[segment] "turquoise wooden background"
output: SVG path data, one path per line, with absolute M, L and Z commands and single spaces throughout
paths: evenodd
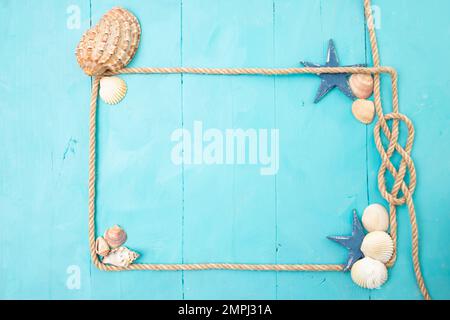
M 132 66 L 255 67 L 295 67 L 301 59 L 324 63 L 328 38 L 334 38 L 343 64 L 371 62 L 364 25 L 362 0 L 167 0 L 153 1 L 69 0 L 22 1 L 0 0 L 0 229 L 0 298 L 127 299 L 196 299 L 207 298 L 248 299 L 420 299 L 411 266 L 410 224 L 404 207 L 399 213 L 399 259 L 383 289 L 369 292 L 355 286 L 347 273 L 268 273 L 225 271 L 185 272 L 142 272 L 102 273 L 90 264 L 87 231 L 88 116 L 90 81 L 76 64 L 74 50 L 83 32 L 113 5 L 124 5 L 139 17 L 143 29 L 141 45 Z M 99 160 L 98 225 L 100 233 L 115 222 L 125 227 L 129 234 L 128 245 L 142 253 L 142 262 L 342 263 L 347 253 L 324 237 L 331 234 L 344 234 L 350 231 L 350 210 L 355 207 L 361 212 L 368 203 L 381 201 L 375 180 L 380 160 L 374 146 L 372 128 L 359 124 L 351 115 L 349 99 L 335 91 L 318 105 L 311 104 L 320 81 L 314 76 L 266 77 L 238 77 L 179 75 L 125 76 L 129 89 L 128 97 L 118 106 L 99 105 Z M 423 271 L 433 297 L 450 299 L 450 142 L 449 70 L 450 32 L 449 1 L 376 0 L 381 17 L 379 34 L 382 62 L 399 70 L 401 110 L 416 123 L 417 139 L 413 155 L 417 165 L 419 182 L 415 198 L 420 229 Z M 280 128 L 280 170 L 277 176 L 260 176 L 256 166 L 174 166 L 170 160 L 170 133 L 178 127 L 192 128 L 194 120 L 201 120 L 207 128 Z M 67 21 L 79 7 L 81 28 L 68 28 Z M 80 287 L 66 286 L 74 269 L 80 271 Z M 385 107 L 389 107 L 389 82 L 384 82 Z

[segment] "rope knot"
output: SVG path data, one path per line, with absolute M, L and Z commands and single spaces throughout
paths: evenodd
M 411 153 L 414 141 L 414 127 L 410 119 L 405 115 L 398 113 L 390 113 L 381 117 L 375 126 L 374 133 L 376 146 L 381 156 L 382 163 L 379 170 L 378 177 L 378 186 L 383 197 L 392 205 L 397 206 L 405 204 L 410 199 L 411 199 L 416 187 L 416 172 L 414 163 L 411 157 Z M 399 142 L 399 122 L 405 123 L 408 130 L 408 134 L 405 147 L 402 147 Z M 396 151 L 401 157 L 401 161 L 397 169 L 391 160 Z M 386 175 L 389 171 L 394 180 L 391 190 L 389 192 L 386 180 Z M 388 145 L 386 149 L 382 141 L 382 132 L 388 141 Z M 388 125 L 388 121 L 392 121 L 392 130 Z M 409 172 L 409 181 L 406 181 L 406 173 Z M 398 197 L 401 190 L 402 196 Z

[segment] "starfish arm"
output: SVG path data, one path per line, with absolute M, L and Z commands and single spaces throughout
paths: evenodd
M 345 267 L 343 271 L 345 272 L 350 270 L 352 267 L 354 263 L 355 263 L 363 257 L 363 254 L 362 254 L 359 249 L 357 252 L 352 251 L 350 252 L 346 267 Z
M 356 99 L 356 98 L 353 93 L 348 83 L 348 81 L 344 81 L 337 83 L 337 86 L 341 92 L 345 94 L 348 97 L 354 100 Z
M 347 271 L 350 270 L 354 263 L 360 259 L 364 257 L 364 256 L 361 250 L 361 244 L 363 240 L 364 236 L 364 231 L 361 224 L 355 209 L 353 212 L 353 227 L 352 236 L 328 236 L 327 238 L 347 248 L 349 252 L 348 257 L 347 263 L 343 271 Z
M 351 237 L 345 236 L 328 236 L 327 238 L 347 248 L 349 248 L 349 244 L 351 240 Z
M 303 61 L 299 62 L 304 66 L 306 67 L 313 68 L 317 68 L 321 67 L 321 65 L 309 62 Z
M 345 267 L 344 267 L 343 271 L 346 272 L 351 270 L 351 268 L 355 262 L 356 262 L 354 257 L 352 256 L 350 256 Z
M 367 67 L 367 64 L 356 64 L 354 65 L 350 65 L 344 67 Z
M 357 214 L 356 210 L 353 210 L 353 235 L 359 234 L 357 235 L 363 235 L 364 237 L 364 230 L 362 225 Z
M 334 42 L 332 39 L 328 41 L 330 42 L 329 43 L 327 57 L 327 66 L 331 67 L 335 67 L 339 66 L 339 60 L 337 54 L 336 48 L 335 47 Z
M 335 85 L 330 85 L 327 81 L 323 80 L 322 81 L 321 85 L 316 95 L 314 102 L 315 103 L 317 104 L 319 101 L 335 87 Z

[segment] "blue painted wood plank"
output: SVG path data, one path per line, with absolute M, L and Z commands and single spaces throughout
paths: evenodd
M 378 0 L 374 2 L 381 17 L 378 31 L 382 64 L 395 66 L 399 73 L 399 88 L 400 110 L 412 120 L 416 129 L 416 141 L 412 155 L 416 165 L 418 186 L 415 195 L 415 203 L 419 228 L 422 269 L 432 297 L 438 299 L 447 299 L 450 291 L 449 249 L 450 241 L 447 230 L 450 220 L 449 214 L 450 196 L 447 185 L 450 178 L 450 149 L 448 149 L 450 117 L 448 105 L 448 89 L 450 82 L 448 72 L 441 72 L 450 68 L 445 52 L 449 50 L 450 29 L 446 12 L 450 9 L 450 3 L 443 1 L 416 2 L 412 7 L 410 2 Z M 398 211 L 399 234 L 398 245 L 398 260 L 396 266 L 390 271 L 390 280 L 383 289 L 372 294 L 373 298 L 382 299 L 388 298 L 397 299 L 420 299 L 421 296 L 416 284 L 411 259 L 411 235 L 409 217 L 405 207 Z M 377 186 L 377 177 L 380 159 L 373 142 L 373 132 L 369 130 L 369 192 L 371 201 L 381 201 Z M 390 83 L 389 78 L 383 78 L 383 86 L 384 108 L 386 113 L 392 111 Z M 402 141 L 404 145 L 406 128 L 402 126 Z M 440 71 L 434 69 L 438 62 Z M 397 156 L 394 163 L 399 163 Z
M 281 132 L 281 149 L 280 171 L 277 178 L 278 220 L 278 262 L 283 263 L 343 263 L 346 258 L 346 250 L 329 241 L 326 235 L 351 233 L 351 209 L 363 209 L 366 204 L 366 128 L 354 119 L 351 113 L 351 101 L 337 90 L 332 92 L 317 105 L 312 104 L 321 79 L 312 75 L 276 79 L 276 94 L 277 124 Z M 352 1 L 275 1 L 276 67 L 295 67 L 301 59 L 324 64 L 329 39 L 335 40 L 341 63 L 347 65 L 364 62 L 364 22 L 360 5 Z M 348 274 L 336 273 L 283 273 L 279 275 L 278 297 L 283 299 L 340 298 L 364 298 L 365 294 L 352 283 Z
M 88 260 L 86 218 L 87 122 L 90 82 L 80 74 L 74 55 L 74 45 L 80 37 L 83 29 L 89 26 L 89 1 L 1 1 L 0 12 L 3 34 L 0 54 L 5 63 L 0 74 L 0 119 L 2 151 L 0 155 L 2 164 L 0 194 L 1 273 L 0 298 L 88 298 L 90 294 L 89 269 L 90 264 Z M 70 290 L 66 285 L 67 271 L 71 266 L 80 276 L 80 289 Z M 67 27 L 67 18 L 75 12 L 68 9 L 73 4 L 80 12 L 80 29 Z
M 186 263 L 208 262 L 275 263 L 275 191 L 274 176 L 261 176 L 260 165 L 240 164 L 231 160 L 231 164 L 215 165 L 185 165 L 184 202 L 184 259 Z M 183 65 L 213 67 L 263 67 L 273 65 L 273 10 L 272 1 L 218 1 L 191 0 L 183 2 Z M 204 130 L 213 128 L 223 135 L 229 130 L 241 129 L 246 130 L 274 129 L 274 99 L 273 78 L 260 77 L 195 76 L 185 75 L 183 83 L 183 111 L 184 127 L 192 133 L 194 122 L 199 121 L 204 125 Z M 251 273 L 227 271 L 184 273 L 184 297 L 190 299 L 209 298 L 275 298 L 275 273 Z M 249 152 L 254 146 L 248 142 L 244 151 Z
M 172 0 L 143 2 L 86 0 L 0 1 L 0 26 L 4 36 L 0 45 L 0 57 L 5 62 L 0 71 L 0 223 L 0 298 L 93 299 L 269 298 L 292 299 L 420 299 L 411 264 L 410 223 L 404 207 L 399 212 L 399 255 L 397 265 L 390 271 L 388 283 L 379 291 L 358 290 L 346 273 L 274 273 L 209 271 L 203 272 L 135 272 L 109 273 L 98 271 L 90 262 L 87 234 L 87 184 L 89 79 L 78 67 L 73 52 L 84 30 L 110 8 L 120 4 L 137 14 L 143 29 L 141 46 L 131 66 L 296 67 L 301 59 L 324 62 L 328 38 L 334 38 L 343 64 L 371 61 L 360 1 L 340 0 L 266 0 L 240 1 Z M 124 226 L 129 233 L 128 245 L 142 253 L 141 262 L 337 263 L 345 260 L 346 251 L 327 240 L 324 236 L 350 232 L 350 208 L 363 209 L 368 202 L 382 202 L 375 182 L 380 159 L 373 143 L 373 125 L 366 128 L 353 119 L 350 109 L 351 102 L 339 92 L 333 92 L 318 105 L 311 104 L 320 80 L 314 76 L 275 77 L 163 76 L 127 75 L 129 91 L 125 100 L 118 106 L 99 105 L 99 234 L 115 222 Z M 448 181 L 450 176 L 448 88 L 450 84 L 446 55 L 450 41 L 450 29 L 446 16 L 450 3 L 440 0 L 412 4 L 408 1 L 374 0 L 376 13 L 380 16 L 379 40 L 382 64 L 396 66 L 400 75 L 400 109 L 415 122 L 417 139 L 413 154 L 418 173 L 418 188 L 415 196 L 420 233 L 423 271 L 433 298 L 449 298 L 449 200 Z M 202 120 L 205 129 L 278 128 L 280 133 L 280 166 L 277 176 L 261 176 L 258 165 L 175 165 L 171 159 L 173 130 L 183 127 L 192 131 L 195 120 Z M 386 111 L 390 111 L 390 85 L 386 77 L 382 85 Z
M 99 123 L 98 194 L 98 212 L 97 219 L 100 235 L 107 228 L 115 224 L 123 226 L 128 233 L 127 245 L 141 254 L 140 263 L 180 263 L 182 259 L 181 219 L 182 215 L 182 169 L 170 161 L 171 147 L 170 138 L 172 131 L 181 126 L 181 81 L 179 75 L 128 75 L 123 77 L 129 86 L 125 101 L 116 106 L 110 106 L 100 103 Z M 111 1 L 93 1 L 92 6 L 94 20 L 115 5 L 121 5 L 136 14 L 141 24 L 142 32 L 141 45 L 137 55 L 130 66 L 176 66 L 180 65 L 181 3 L 177 0 L 172 1 L 135 3 Z M 93 280 L 98 298 L 111 297 L 130 299 L 176 299 L 182 297 L 181 284 L 181 272 L 147 272 L 143 271 L 101 275 L 97 272 L 93 273 Z M 112 283 L 116 290 L 110 290 L 104 282 Z

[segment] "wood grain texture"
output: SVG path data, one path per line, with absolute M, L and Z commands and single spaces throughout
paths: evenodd
M 0 274 L 0 298 L 87 299 L 241 299 L 420 299 L 411 264 L 410 229 L 406 210 L 399 210 L 399 258 L 384 289 L 370 292 L 355 287 L 348 274 L 215 271 L 195 272 L 138 272 L 104 273 L 90 264 L 87 239 L 87 173 L 89 80 L 77 66 L 73 51 L 83 32 L 113 6 L 122 5 L 138 15 L 143 31 L 140 49 L 130 66 L 255 67 L 296 67 L 301 59 L 324 63 L 328 38 L 334 38 L 342 65 L 371 61 L 365 32 L 362 3 L 352 0 L 164 0 L 140 1 L 84 0 L 62 1 L 0 0 L 0 26 L 3 31 L 0 56 L 5 63 L 0 68 Z M 99 103 L 98 214 L 97 218 L 99 233 L 117 222 L 129 232 L 128 245 L 142 253 L 141 261 L 151 263 L 235 262 L 240 263 L 338 263 L 345 260 L 346 251 L 324 238 L 328 235 L 350 232 L 350 210 L 355 207 L 361 212 L 369 202 L 382 202 L 375 181 L 380 160 L 373 142 L 373 126 L 364 127 L 352 118 L 350 101 L 338 92 L 331 93 L 318 105 L 311 104 L 320 81 L 316 76 L 271 77 L 171 75 L 126 75 L 129 91 L 124 102 L 114 107 Z M 433 298 L 450 298 L 449 203 L 450 159 L 449 63 L 445 56 L 450 48 L 450 25 L 446 16 L 450 4 L 443 0 L 422 2 L 375 0 L 381 14 L 381 27 L 378 31 L 382 64 L 396 66 L 400 75 L 400 107 L 416 124 L 417 140 L 413 154 L 418 172 L 418 188 L 415 196 L 420 233 L 423 271 Z M 191 129 L 198 119 L 208 128 L 278 128 L 280 132 L 280 168 L 277 176 L 260 176 L 259 167 L 248 165 L 174 165 L 170 159 L 172 131 L 178 128 Z M 73 4 L 81 10 L 80 29 L 67 29 L 67 8 Z M 67 288 L 68 267 L 80 268 L 80 289 Z M 383 81 L 385 108 L 389 108 L 390 90 L 388 81 Z M 432 70 L 438 60 L 441 70 Z

